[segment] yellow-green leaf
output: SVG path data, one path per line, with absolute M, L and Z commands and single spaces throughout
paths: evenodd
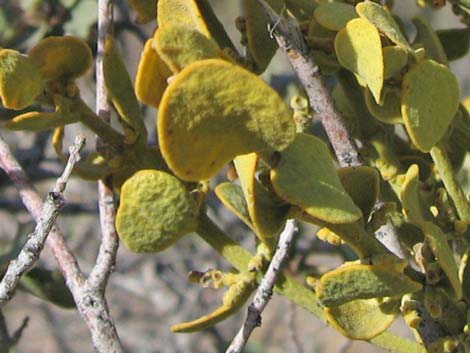
M 285 204 L 269 191 L 265 189 L 263 185 L 257 180 L 255 176 L 258 160 L 258 156 L 254 153 L 242 155 L 235 158 L 234 161 L 247 204 L 248 210 L 255 229 L 255 231 L 260 240 L 269 242 L 268 238 L 275 238 L 282 230 L 286 220 L 288 208 Z
M 316 286 L 317 297 L 322 304 L 327 307 L 340 305 L 358 299 L 367 299 L 392 296 L 401 296 L 408 293 L 412 293 L 421 290 L 422 286 L 421 284 L 412 280 L 403 273 L 392 266 L 386 264 L 380 265 L 350 264 L 338 268 L 323 275 Z
M 263 72 L 266 68 L 277 50 L 278 46 L 275 40 L 271 38 L 267 29 L 268 27 L 268 18 L 262 6 L 257 1 L 249 0 L 242 0 L 242 11 L 246 21 L 246 26 L 247 46 L 253 58 L 256 65 L 257 72 Z M 268 0 L 269 5 L 276 11 L 279 13 L 283 6 L 283 1 L 279 0 Z
M 129 3 L 132 7 L 137 13 L 137 22 L 142 23 L 146 23 L 156 19 L 157 11 L 157 0 L 129 0 Z
M 384 78 L 388 79 L 396 75 L 401 73 L 402 70 L 407 63 L 408 59 L 408 56 L 406 52 L 400 48 L 396 46 L 388 46 L 383 48 L 384 66 Z
M 157 7 L 157 16 L 158 26 L 161 27 L 173 24 L 180 25 L 185 25 L 199 31 L 207 37 L 211 37 L 211 34 L 205 22 L 202 14 L 199 9 L 197 2 L 194 0 L 159 0 Z
M 405 76 L 402 85 L 402 105 L 401 109 L 406 129 L 414 145 L 423 152 L 427 152 L 437 143 L 443 138 L 458 109 L 459 105 L 460 90 L 456 77 L 446 66 L 439 64 L 432 60 L 425 60 L 415 65 Z
M 31 49 L 28 55 L 39 68 L 42 76 L 46 80 L 55 80 L 60 78 L 72 80 L 82 75 L 91 67 L 92 61 L 92 53 L 86 42 L 78 38 L 70 36 L 52 36 L 44 39 Z
M 295 125 L 289 108 L 279 95 L 261 79 L 252 73 L 238 66 L 219 59 L 209 59 L 196 62 L 183 69 L 168 87 L 163 96 L 158 115 L 158 134 L 161 151 L 168 165 L 176 175 L 185 180 L 192 181 L 208 179 L 217 173 L 225 164 L 238 155 L 259 151 L 281 151 L 295 138 Z
M 427 212 L 426 208 L 421 199 L 419 191 L 420 182 L 419 177 L 419 169 L 418 165 L 414 164 L 409 167 L 407 171 L 401 188 L 400 195 L 402 206 L 403 212 L 409 221 L 415 225 L 419 226 L 423 222 Z
M 324 309 L 325 314 L 328 321 L 333 327 L 346 337 L 356 340 L 369 340 L 373 338 L 388 329 L 395 319 L 399 312 L 400 301 L 387 298 L 373 298 L 371 299 L 355 300 L 336 306 L 329 307 Z
M 173 74 L 166 64 L 162 59 L 155 49 L 153 49 L 153 39 L 149 39 L 146 43 L 142 52 L 135 81 L 135 92 L 138 99 L 142 102 L 157 108 L 159 105 L 164 92 L 167 86 L 167 80 Z
M 230 210 L 241 220 L 249 227 L 254 230 L 254 227 L 251 220 L 248 209 L 247 203 L 242 189 L 239 185 L 229 182 L 218 184 L 214 191 L 223 204 L 225 206 Z
M 383 100 L 382 105 L 377 104 L 374 99 L 369 90 L 365 89 L 364 92 L 366 105 L 369 111 L 375 118 L 384 123 L 389 124 L 402 124 L 403 120 L 401 110 L 401 91 L 395 88 L 391 88 L 385 87 L 382 94 Z
M 319 24 L 328 29 L 334 31 L 338 31 L 345 27 L 348 21 L 358 17 L 354 7 L 348 4 L 339 2 L 330 2 L 328 3 L 324 3 L 317 7 L 314 12 L 314 17 Z
M 412 52 L 412 49 L 400 29 L 399 26 L 389 11 L 384 7 L 369 0 L 367 0 L 356 5 L 356 10 L 360 17 L 365 18 L 369 21 L 381 32 L 390 39 L 393 43 L 397 45 L 407 52 Z
M 377 169 L 365 166 L 361 166 L 357 167 L 346 167 L 338 170 L 338 174 L 341 182 L 346 191 L 351 197 L 354 203 L 361 209 L 362 213 L 363 219 L 367 221 L 372 210 L 377 200 L 380 188 L 380 177 Z
M 328 148 L 324 142 L 314 136 L 305 134 L 297 134 L 296 140 L 283 151 L 279 162 L 271 171 L 271 178 L 274 189 L 281 199 L 304 210 L 308 215 L 327 223 L 351 223 L 359 220 L 362 216 L 361 210 L 355 205 L 343 187 L 337 174 Z
M 19 110 L 26 108 L 33 103 L 35 99 L 43 90 L 43 83 L 40 72 L 31 60 L 17 51 L 8 49 L 0 49 L 0 95 L 2 103 L 5 108 Z
M 197 224 L 196 220 L 199 212 L 199 208 L 194 198 L 186 189 L 183 183 L 170 174 L 155 170 L 143 170 L 136 173 L 123 184 L 121 191 L 121 201 L 116 218 L 116 229 L 121 239 L 128 249 L 135 252 L 159 252 L 172 245 L 183 236 L 195 230 Z
M 417 32 L 415 39 L 415 44 L 420 44 L 424 47 L 425 51 L 425 59 L 431 59 L 439 63 L 444 65 L 448 65 L 448 61 L 444 50 L 440 40 L 436 33 L 432 28 L 431 25 L 425 17 L 421 16 L 417 16 L 412 19 L 414 25 L 415 25 Z
M 80 117 L 79 113 L 61 112 L 29 112 L 17 116 L 13 119 L 7 122 L 5 125 L 6 128 L 13 130 L 41 131 L 55 128 L 61 126 L 74 123 L 79 121 Z
M 450 283 L 454 291 L 456 301 L 462 299 L 462 286 L 459 279 L 457 266 L 446 236 L 438 226 L 431 222 L 422 222 L 421 228 L 433 252 L 436 259 L 449 280 Z
M 190 64 L 196 61 L 206 59 L 218 57 L 217 50 L 217 45 L 211 40 L 200 32 L 187 26 L 172 24 L 165 26 L 159 27 L 154 36 L 153 46 L 160 56 L 174 73 L 177 73 Z
M 342 66 L 355 73 L 361 77 L 366 83 L 378 104 L 381 100 L 381 95 L 384 79 L 384 63 L 380 37 L 378 30 L 366 19 L 359 18 L 351 20 L 347 23 L 346 27 L 339 31 L 335 39 L 335 49 L 337 57 Z
M 103 74 L 107 89 L 112 101 L 122 120 L 126 134 L 127 142 L 133 144 L 139 135 L 142 140 L 146 142 L 146 138 L 147 134 L 133 86 L 125 65 L 116 44 L 111 36 L 107 36 L 106 40 L 104 57 L 103 58 Z

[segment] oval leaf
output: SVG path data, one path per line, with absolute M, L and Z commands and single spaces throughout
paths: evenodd
M 441 43 L 447 57 L 449 61 L 460 59 L 466 55 L 469 49 L 470 41 L 470 28 L 458 28 L 454 29 L 450 29 L 442 30 L 435 31 Z
M 135 81 L 135 92 L 138 99 L 142 102 L 157 108 L 159 105 L 164 92 L 167 86 L 167 80 L 173 74 L 166 64 L 162 59 L 158 53 L 153 47 L 153 39 L 149 39 L 146 43 L 142 52 Z
M 335 2 L 331 2 L 327 3 L 324 3 L 317 7 L 314 13 L 314 17 L 319 24 L 324 27 L 330 30 L 338 31 L 345 27 L 348 21 L 358 17 L 354 7 L 351 5 L 345 3 Z
M 187 26 L 174 24 L 160 27 L 155 33 L 153 42 L 154 48 L 172 71 L 177 73 L 190 64 L 196 61 L 206 59 L 218 57 L 216 44 L 205 36 L 202 33 Z
M 271 180 L 274 189 L 281 199 L 300 208 L 312 217 L 328 223 L 351 223 L 360 219 L 362 215 L 361 211 L 353 202 L 344 189 L 337 174 L 328 148 L 324 142 L 313 136 L 305 134 L 297 134 L 296 140 L 282 152 L 281 158 L 276 167 L 271 170 Z
M 402 85 L 402 104 L 401 109 L 406 129 L 414 145 L 423 152 L 428 152 L 438 142 L 443 138 L 459 107 L 459 102 L 460 92 L 457 80 L 454 74 L 445 66 L 437 63 L 431 60 L 424 60 L 416 65 L 405 75 Z
M 403 119 L 401 113 L 401 93 L 398 89 L 394 88 L 390 88 L 386 87 L 383 91 L 383 101 L 382 105 L 377 104 L 374 99 L 369 90 L 364 90 L 365 98 L 365 102 L 367 107 L 369 111 L 375 118 L 384 123 L 389 124 L 403 124 Z
M 91 67 L 92 61 L 92 54 L 90 49 L 84 41 L 78 38 L 70 36 L 52 36 L 44 39 L 31 49 L 28 55 L 35 63 L 39 68 L 44 79 L 49 80 L 55 80 L 60 78 L 69 79 L 74 79 L 82 75 Z
M 407 63 L 408 57 L 407 53 L 403 50 L 396 46 L 388 46 L 383 48 L 384 66 L 384 78 L 388 79 L 400 73 L 404 67 Z
M 35 99 L 43 90 L 43 83 L 40 72 L 29 58 L 14 50 L 6 49 L 0 50 L 0 96 L 4 107 L 10 109 L 21 110 L 31 105 Z
M 420 44 L 424 47 L 425 51 L 425 58 L 433 60 L 444 65 L 448 65 L 448 61 L 444 50 L 438 36 L 431 26 L 427 19 L 421 16 L 416 17 L 412 19 L 417 31 L 414 44 Z
M 198 212 L 198 206 L 195 200 L 186 189 L 182 182 L 170 174 L 155 170 L 143 170 L 136 173 L 123 184 L 121 191 L 121 201 L 116 218 L 116 229 L 123 243 L 131 250 L 135 252 L 159 252 L 169 247 L 180 238 L 195 229 Z
M 289 108 L 274 90 L 254 74 L 238 66 L 219 59 L 209 59 L 193 63 L 180 72 L 166 90 L 161 103 L 158 116 L 158 134 L 161 151 L 168 165 L 176 175 L 185 180 L 193 181 L 209 179 L 225 164 L 238 155 L 258 151 L 281 151 L 293 140 L 295 133 L 295 125 Z
M 343 335 L 351 339 L 358 340 L 369 340 L 387 330 L 394 321 L 399 312 L 400 302 L 397 300 L 387 300 L 372 298 L 373 299 L 356 300 L 337 306 L 329 307 L 324 310 L 327 319 L 330 324 Z
M 355 73 L 361 77 L 366 83 L 375 98 L 376 102 L 380 102 L 382 89 L 384 80 L 384 64 L 380 36 L 378 30 L 367 20 L 361 18 L 349 21 L 345 28 L 339 31 L 335 39 L 335 49 L 338 59 L 342 66 Z
M 327 273 L 322 276 L 316 287 L 317 298 L 325 307 L 336 306 L 358 299 L 368 299 L 389 296 L 401 296 L 408 293 L 412 293 L 421 290 L 422 286 L 421 284 L 412 280 L 404 274 L 393 267 L 389 265 L 375 265 L 354 264 L 343 266 Z
M 161 27 L 173 24 L 180 25 L 185 25 L 199 31 L 207 37 L 211 37 L 211 34 L 207 26 L 195 0 L 159 0 L 157 7 L 157 16 L 158 26 Z

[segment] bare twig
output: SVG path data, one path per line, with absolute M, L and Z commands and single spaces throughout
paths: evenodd
M 64 198 L 63 193 L 74 166 L 80 159 L 79 153 L 85 143 L 84 137 L 77 137 L 74 144 L 70 148 L 70 155 L 63 173 L 57 180 L 56 184 L 52 192 L 48 194 L 44 203 L 40 216 L 33 233 L 29 235 L 28 239 L 19 254 L 17 259 L 11 261 L 0 283 L 0 307 L 2 307 L 12 296 L 23 274 L 31 268 L 40 256 L 46 240 L 64 203 Z
M 110 274 L 114 267 L 119 242 L 115 227 L 115 220 L 116 210 L 113 191 L 110 180 L 98 182 L 99 198 L 99 206 L 100 222 L 102 237 L 101 243 L 96 263 L 87 282 L 90 287 L 104 294 L 105 288 Z M 102 119 L 108 122 L 110 121 L 111 108 L 104 79 L 103 68 L 103 58 L 105 46 L 106 35 L 112 33 L 113 17 L 113 4 L 112 0 L 98 0 L 98 38 L 97 49 L 98 53 L 96 61 L 96 112 Z M 97 143 L 98 147 L 103 142 L 98 139 Z
M 226 353 L 241 353 L 243 350 L 251 334 L 255 327 L 260 326 L 261 322 L 261 314 L 272 296 L 273 290 L 277 275 L 288 255 L 288 251 L 292 243 L 293 238 L 297 231 L 294 220 L 288 220 L 284 229 L 280 235 L 277 249 L 269 266 L 259 286 L 251 304 L 249 305 L 246 319 L 243 325 L 233 340 Z
M 91 333 L 93 343 L 98 352 L 103 353 L 122 353 L 123 351 L 112 320 L 103 294 L 89 288 L 73 254 L 68 247 L 61 232 L 57 226 L 53 226 L 46 242 L 50 247 L 66 280 L 66 283 L 72 294 L 78 309 L 81 315 L 84 319 Z M 36 191 L 22 168 L 1 136 L 0 137 L 0 166 L 6 173 L 16 186 L 23 201 L 26 207 L 35 220 L 39 221 L 42 204 L 41 198 Z

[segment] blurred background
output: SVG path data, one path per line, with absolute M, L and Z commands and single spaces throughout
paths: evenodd
M 229 265 L 196 236 L 189 235 L 165 252 L 148 255 L 133 254 L 120 246 L 116 268 L 110 280 L 107 291 L 108 302 L 126 352 L 153 353 L 199 352 L 211 353 L 224 352 L 227 345 L 238 330 L 245 316 L 245 310 L 213 328 L 200 333 L 190 334 L 173 334 L 169 328 L 173 324 L 194 319 L 215 309 L 221 302 L 222 290 L 205 289 L 186 280 L 190 270 L 230 269 Z M 25 52 L 46 35 L 76 35 L 88 41 L 91 47 L 95 48 L 96 0 L 0 0 L 0 47 L 12 48 Z M 275 295 L 264 313 L 262 326 L 255 330 L 246 352 L 256 353 L 269 352 L 329 353 L 378 352 L 382 350 L 365 342 L 351 342 L 302 309 Z M 29 316 L 29 321 L 17 346 L 17 353 L 94 353 L 88 330 L 78 313 L 73 310 L 66 310 L 20 291 L 4 309 L 0 324 L 0 335 L 5 334 L 6 327 L 12 332 Z M 68 185 L 66 193 L 67 204 L 59 217 L 59 223 L 84 272 L 88 273 L 94 263 L 100 239 L 97 211 L 97 184 L 73 178 Z M 43 196 L 49 191 L 63 167 L 56 157 L 51 144 L 51 132 L 39 133 L 9 132 L 2 128 L 1 132 Z M 316 229 L 302 223 L 287 269 L 302 281 L 305 274 L 322 272 L 337 266 L 354 255 L 347 247 L 333 248 L 314 237 Z M 24 208 L 16 192 L 4 174 L 0 172 L 0 246 L 5 249 L 15 242 L 20 243 L 35 225 Z M 155 29 L 155 21 L 145 25 L 135 25 L 135 14 L 124 0 L 115 0 L 115 32 L 125 56 L 131 78 L 135 76 L 143 44 Z M 438 11 L 418 8 L 413 0 L 395 1 L 395 13 L 401 16 L 411 30 L 410 19 L 420 13 L 427 17 L 436 29 L 463 27 L 448 7 Z M 254 235 L 212 195 L 209 200 L 211 217 L 229 234 L 248 248 L 254 249 Z M 287 61 L 278 54 L 262 77 L 279 91 L 287 101 L 300 91 Z M 239 1 L 211 0 L 216 12 L 236 44 L 240 41 L 233 19 L 240 14 Z M 463 98 L 470 95 L 469 55 L 451 64 L 460 81 Z M 94 72 L 90 72 L 79 81 L 82 97 L 94 108 Z M 67 145 L 79 131 L 87 137 L 87 151 L 93 151 L 95 141 L 94 136 L 82 127 L 74 125 L 66 129 Z M 155 109 L 144 107 L 146 122 L 151 133 L 151 142 L 155 143 Z M 56 263 L 47 247 L 40 258 L 41 267 L 56 270 Z M 412 338 L 411 333 L 399 319 L 392 327 L 393 332 Z M 13 116 L 0 108 L 0 120 L 5 121 Z M 225 175 L 221 173 L 214 185 L 224 179 Z

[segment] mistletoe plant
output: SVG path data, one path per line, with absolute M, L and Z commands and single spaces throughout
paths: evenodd
M 75 81 L 92 66 L 92 54 L 86 43 L 76 37 L 47 37 L 25 54 L 9 49 L 0 50 L 0 94 L 4 108 L 27 111 L 4 124 L 6 129 L 36 131 L 55 128 L 53 144 L 60 159 L 68 158 L 61 149 L 65 126 L 79 122 L 93 130 L 106 144 L 75 167 L 77 174 L 86 179 L 99 180 L 110 176 L 121 199 L 115 226 L 122 241 L 130 251 L 156 253 L 167 249 L 183 236 L 195 232 L 234 266 L 234 271 L 191 272 L 190 280 L 217 288 L 228 287 L 220 307 L 206 316 L 173 326 L 174 332 L 193 332 L 213 326 L 241 308 L 255 290 L 276 250 L 277 241 L 289 218 L 319 225 L 318 237 L 336 246 L 347 243 L 359 258 L 316 277 L 309 276 L 305 285 L 281 273 L 274 290 L 311 312 L 351 339 L 366 340 L 396 352 L 470 352 L 468 312 L 470 303 L 470 203 L 456 177 L 470 148 L 469 100 L 461 102 L 459 84 L 448 63 L 465 55 L 470 44 L 468 27 L 434 31 L 424 16 L 411 19 L 415 38 L 409 36 L 411 23 L 391 14 L 392 2 L 369 1 L 285 0 L 242 0 L 243 17 L 235 19 L 246 54 L 240 55 L 206 0 L 131 0 L 141 22 L 157 19 L 158 27 L 143 49 L 134 88 L 115 41 L 108 35 L 103 60 L 105 82 L 121 128 L 117 129 L 99 118 L 82 99 Z M 259 244 L 254 255 L 226 236 L 206 215 L 205 199 L 211 191 L 209 181 L 231 162 L 237 174 L 213 189 L 221 202 L 252 230 Z M 300 66 L 293 65 L 307 94 L 294 97 L 290 106 L 259 76 L 266 69 L 280 44 L 289 61 L 304 60 L 316 69 L 304 76 Z M 158 109 L 156 123 L 159 147 L 149 146 L 138 101 Z M 417 337 L 417 344 L 397 337 L 385 331 L 400 314 Z M 308 132 L 314 111 L 319 114 L 342 169 L 338 169 L 328 143 Z M 322 99 L 310 93 L 320 74 L 334 78 L 334 89 Z M 449 1 L 464 23 L 470 24 L 469 1 Z M 446 1 L 419 1 L 421 6 L 442 7 Z M 399 250 L 386 241 L 394 237 Z M 350 150 L 341 140 L 352 141 Z

